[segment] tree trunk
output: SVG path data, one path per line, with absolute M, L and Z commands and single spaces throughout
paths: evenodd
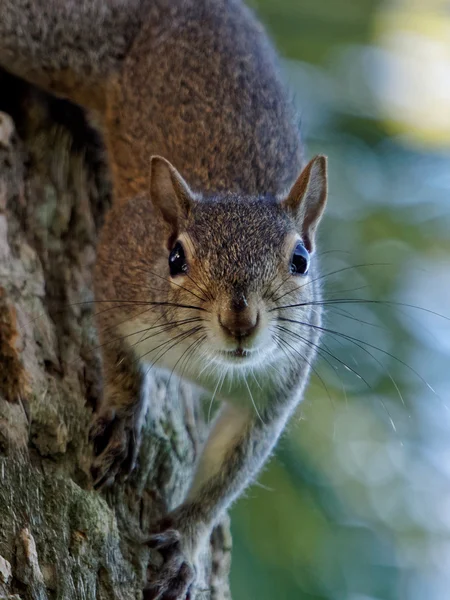
M 147 565 L 157 568 L 159 556 L 132 539 L 150 533 L 150 523 L 180 501 L 188 483 L 205 430 L 194 389 L 178 380 L 149 372 L 150 406 L 138 468 L 132 476 L 104 493 L 93 492 L 89 471 L 92 450 L 88 441 L 88 428 L 101 391 L 97 342 L 93 319 L 92 273 L 97 235 L 110 201 L 108 176 L 101 141 L 77 107 L 46 95 L 0 71 L 0 279 L 0 599 L 139 599 Z M 194 598 L 229 599 L 227 582 L 230 553 L 229 525 L 224 522 L 212 535 L 209 553 L 202 557 L 200 566 L 201 584 Z

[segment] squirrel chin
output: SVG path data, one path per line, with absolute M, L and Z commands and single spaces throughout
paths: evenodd
M 233 350 L 216 350 L 213 359 L 218 364 L 226 366 L 231 366 L 235 368 L 245 368 L 258 366 L 269 363 L 272 354 L 270 351 L 258 349 L 247 349 L 239 347 Z

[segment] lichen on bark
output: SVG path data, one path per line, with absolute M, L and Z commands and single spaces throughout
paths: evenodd
M 92 451 L 88 439 L 88 428 L 101 392 L 101 385 L 91 279 L 97 236 L 110 202 L 110 188 L 102 144 L 81 110 L 65 101 L 55 99 L 0 71 L 0 597 L 18 600 L 139 599 L 147 562 L 157 568 L 158 555 L 134 540 L 135 534 L 147 535 L 153 521 L 181 500 L 191 475 L 205 430 L 195 391 L 183 382 L 149 374 L 147 380 L 150 402 L 138 468 L 129 479 L 100 494 L 92 490 L 89 469 Z M 199 566 L 203 587 L 195 598 L 229 599 L 227 580 L 230 556 L 230 537 L 226 519 L 211 537 L 210 551 L 204 555 Z

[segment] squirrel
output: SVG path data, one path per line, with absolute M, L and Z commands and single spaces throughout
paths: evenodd
M 316 230 L 325 208 L 327 192 L 327 158 L 318 155 L 306 165 L 294 108 L 282 81 L 277 56 L 262 26 L 241 0 L 0 0 L 0 66 L 45 90 L 80 105 L 92 115 L 104 139 L 113 182 L 113 204 L 101 233 L 94 276 L 95 299 L 103 306 L 96 316 L 102 358 L 103 400 L 91 430 L 96 455 L 92 467 L 95 488 L 111 484 L 120 473 L 135 468 L 143 417 L 143 380 L 149 365 L 175 372 L 222 401 L 201 454 L 186 500 L 159 523 L 146 543 L 163 551 L 164 561 L 157 579 L 144 582 L 144 598 L 177 599 L 188 598 L 195 588 L 195 559 L 220 516 L 257 476 L 303 394 L 320 339 L 321 299 L 314 257 Z

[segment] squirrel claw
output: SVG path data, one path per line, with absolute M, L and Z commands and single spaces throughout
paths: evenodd
M 177 530 L 169 529 L 151 536 L 147 542 L 148 546 L 159 551 L 163 558 L 163 563 L 159 571 L 155 574 L 149 573 L 148 577 L 149 581 L 143 592 L 143 596 L 144 600 L 189 600 L 191 597 L 192 588 L 195 577 L 195 569 L 185 555 L 181 547 L 181 535 Z
M 91 467 L 91 473 L 94 483 L 94 488 L 98 489 L 112 484 L 120 474 L 127 476 L 135 469 L 140 443 L 140 435 L 135 425 L 134 417 L 125 417 L 110 413 L 100 415 L 92 425 L 89 437 L 93 441 L 95 458 Z

